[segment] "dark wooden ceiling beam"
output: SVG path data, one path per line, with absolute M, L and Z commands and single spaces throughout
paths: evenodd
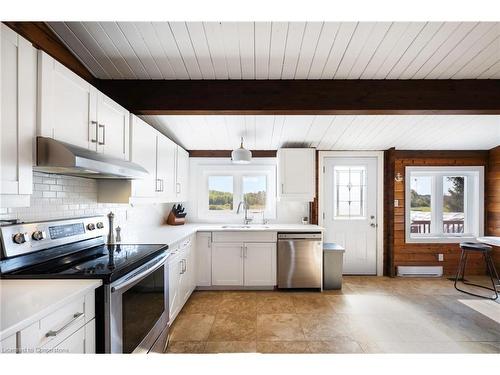
M 217 157 L 230 158 L 232 150 L 189 150 L 188 152 L 190 157 Z M 252 150 L 252 157 L 256 158 L 265 157 L 276 157 L 277 151 L 275 150 Z
M 44 22 L 12 22 L 4 21 L 3 23 L 29 41 L 37 48 L 45 52 L 78 75 L 90 83 L 97 86 L 99 82 L 81 62 L 78 58 L 77 59 Z
M 311 114 L 500 114 L 500 80 L 102 80 L 96 79 L 80 60 L 76 58 L 44 22 L 16 22 L 4 21 L 5 24 L 77 74 L 107 94 L 135 114 L 159 115 L 164 114 L 251 114 L 260 115 L 269 114 L 286 115 Z
M 196 80 L 192 81 L 180 80 L 101 80 L 100 89 L 134 113 L 147 115 L 220 114 L 252 114 L 259 115 L 272 114 L 285 115 L 308 114 L 494 114 L 500 114 L 500 80 Z

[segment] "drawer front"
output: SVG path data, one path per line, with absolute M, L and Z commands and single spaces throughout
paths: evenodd
M 175 243 L 169 246 L 170 255 L 169 258 L 169 262 L 170 262 L 175 258 L 178 256 L 180 248 L 180 243 L 178 242 Z
M 38 346 L 44 346 L 48 345 L 52 347 L 58 342 L 61 342 L 61 338 L 67 337 L 77 329 L 85 324 L 85 298 L 82 297 L 64 306 L 57 311 L 40 320 L 40 325 Z
M 191 246 L 192 242 L 192 237 L 190 236 L 184 239 L 180 242 L 180 249 L 182 250 L 190 246 Z
M 59 354 L 82 354 L 86 353 L 85 348 L 85 332 L 86 328 L 84 325 L 54 348 L 48 352 Z
M 251 231 L 253 232 L 236 231 L 232 232 L 228 231 L 229 232 L 213 232 L 212 235 L 213 242 L 273 242 L 277 242 L 277 232 L 265 231 Z

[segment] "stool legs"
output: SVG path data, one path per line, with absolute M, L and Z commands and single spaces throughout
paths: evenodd
M 465 279 L 465 273 L 467 261 L 468 254 L 466 250 L 462 248 L 459 264 L 458 266 L 454 284 L 455 289 L 459 291 L 469 295 L 492 300 L 496 300 L 498 297 L 497 285 L 495 284 L 494 277 L 500 283 L 499 277 L 490 254 L 485 251 L 483 254 L 490 278 L 492 286 L 491 288 L 486 286 L 481 285 L 467 282 Z M 466 285 L 473 286 L 489 290 L 495 292 L 495 296 L 493 297 L 485 296 L 469 292 L 465 290 L 461 289 L 457 286 L 459 280 Z

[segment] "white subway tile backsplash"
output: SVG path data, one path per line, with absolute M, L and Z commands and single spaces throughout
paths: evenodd
M 47 184 L 49 185 L 56 184 L 56 179 L 50 178 L 44 178 L 43 180 L 43 184 Z
M 50 186 L 49 185 L 39 184 L 35 184 L 34 186 L 34 190 L 39 191 L 46 191 L 50 190 Z
M 125 229 L 129 224 L 135 227 L 144 226 L 156 226 L 162 224 L 171 206 L 170 204 L 155 204 L 133 207 L 128 204 L 109 204 L 97 202 L 97 180 L 83 178 L 33 172 L 33 192 L 30 202 L 30 207 L 8 208 L 0 208 L 0 220 L 17 219 L 24 221 L 37 221 L 54 219 L 71 218 L 92 215 L 105 215 L 111 211 L 115 212 L 115 223 Z

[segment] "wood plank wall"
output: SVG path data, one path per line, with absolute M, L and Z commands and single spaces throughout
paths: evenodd
M 487 180 L 487 227 L 486 234 L 493 236 L 500 236 L 500 146 L 497 147 L 489 151 L 489 164 Z M 493 251 L 493 255 L 497 271 L 500 271 L 500 248 L 496 247 Z
M 489 156 L 487 151 L 408 151 L 386 150 L 386 164 L 387 172 L 384 179 L 386 193 L 385 200 L 385 219 L 388 224 L 385 235 L 385 250 L 391 254 L 386 257 L 386 274 L 391 276 L 395 275 L 397 265 L 409 265 L 430 266 L 439 265 L 443 266 L 445 275 L 449 276 L 454 274 L 458 265 L 459 253 L 459 244 L 405 244 L 405 182 L 394 182 L 394 176 L 399 172 L 405 180 L 405 166 L 483 166 L 488 167 Z M 477 256 L 469 258 L 468 269 L 468 274 L 483 274 L 485 270 L 483 259 Z M 437 258 L 439 254 L 444 254 L 444 262 L 439 262 Z M 399 207 L 394 207 L 394 199 L 399 200 Z
M 319 223 L 319 209 L 318 205 L 319 187 L 319 152 L 320 151 L 316 150 L 315 165 L 315 197 L 313 201 L 314 202 L 310 202 L 309 207 L 309 220 L 311 224 L 315 224 L 318 225 Z

